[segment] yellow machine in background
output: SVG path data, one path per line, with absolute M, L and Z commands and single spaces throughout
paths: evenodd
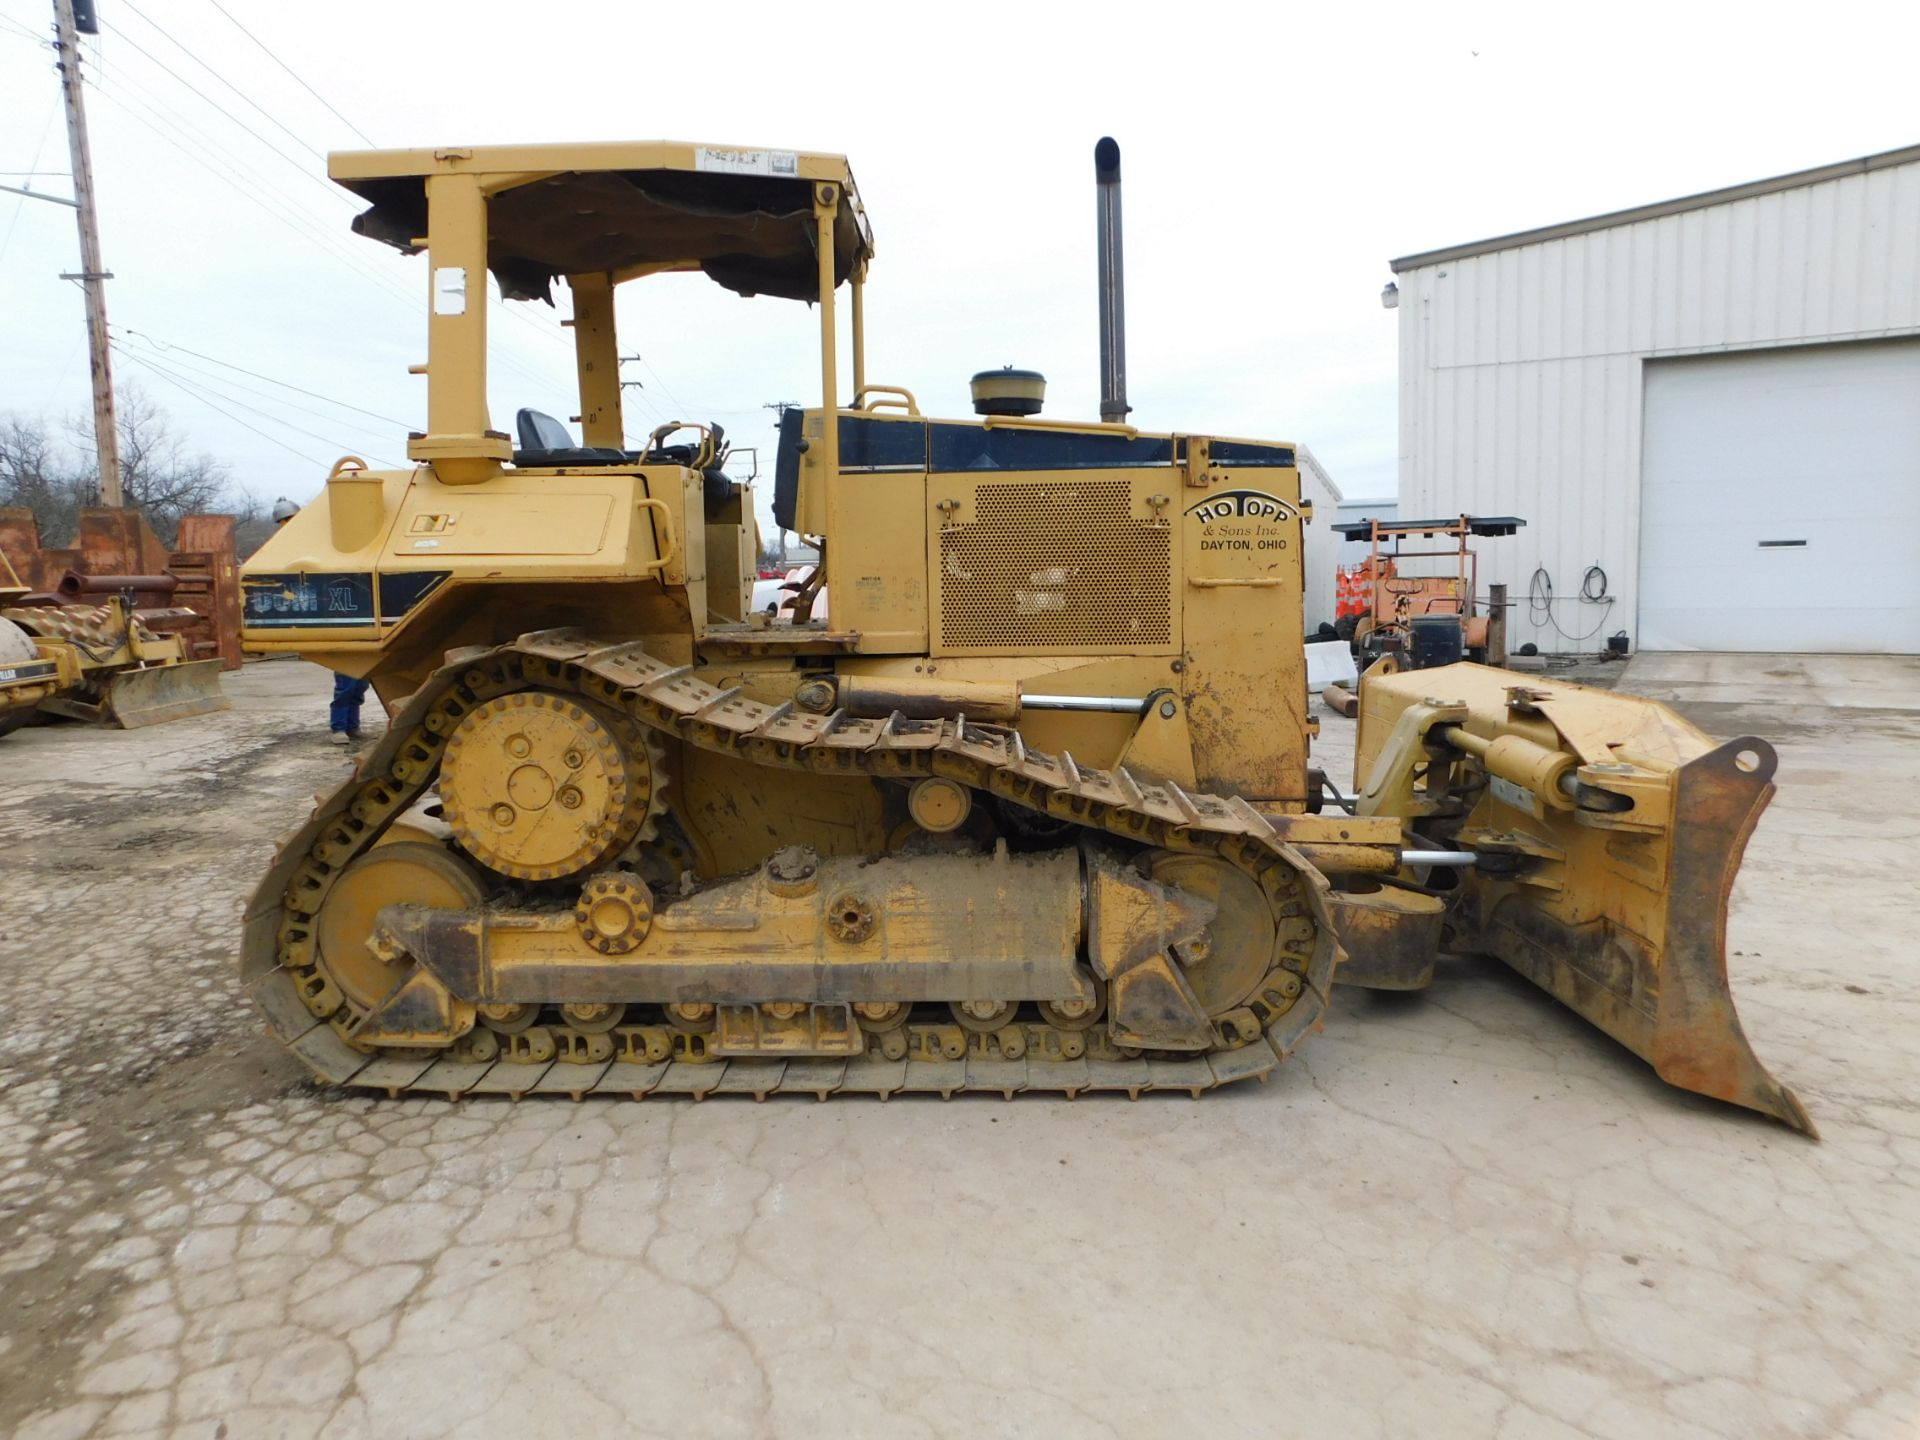
M 1268 1072 L 1321 1017 L 1335 979 L 1399 988 L 1423 984 L 1443 943 L 1497 953 L 1651 1059 L 1669 1080 L 1811 1127 L 1753 1059 L 1733 1017 L 1716 928 L 1747 826 L 1766 798 L 1766 758 L 1729 782 L 1708 743 L 1655 704 L 1561 687 L 1521 694 L 1522 678 L 1464 666 L 1364 688 L 1367 781 L 1354 814 L 1330 807 L 1310 769 L 1300 598 L 1300 478 L 1291 444 L 1139 430 L 1126 422 L 1117 146 L 1099 147 L 1103 420 L 1040 419 L 1043 383 L 1027 371 L 976 376 L 974 419 L 927 418 L 910 391 L 866 378 L 863 298 L 873 236 L 844 158 L 659 142 L 335 154 L 330 173 L 369 203 L 355 229 L 427 257 L 428 427 L 408 440 L 412 470 L 376 473 L 352 458 L 246 568 L 246 641 L 369 678 L 392 711 L 390 732 L 282 848 L 248 907 L 241 973 L 280 1037 L 323 1078 L 386 1091 L 607 1093 L 1199 1090 Z M 753 495 L 727 477 L 718 427 L 670 426 L 630 449 L 622 420 L 612 295 L 626 280 L 697 269 L 733 291 L 817 305 L 822 400 L 783 421 L 772 506 L 779 525 L 819 538 L 825 560 L 784 626 L 751 614 Z M 489 271 L 509 301 L 570 289 L 579 378 L 579 440 L 557 419 L 522 410 L 512 436 L 495 428 L 485 397 Z M 831 584 L 830 617 L 810 618 L 820 585 Z
M 0 736 L 12 733 L 39 713 L 110 723 L 126 730 L 226 709 L 229 703 L 220 693 L 220 660 L 190 660 L 179 636 L 151 632 L 136 610 L 134 587 L 155 577 L 106 577 L 94 583 L 73 575 L 74 582 L 95 584 L 102 604 L 62 603 L 50 593 L 25 604 L 30 594 L 4 554 L 0 554 Z M 74 600 L 87 598 L 76 586 Z

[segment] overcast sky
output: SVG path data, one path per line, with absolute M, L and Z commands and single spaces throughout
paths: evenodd
M 1309 445 L 1350 498 L 1396 488 L 1395 323 L 1379 301 L 1391 257 L 1893 148 L 1920 140 L 1912 80 L 1920 7 L 1910 3 L 1312 6 L 1262 4 L 809 6 L 453 3 L 97 0 L 104 31 L 90 51 L 88 103 L 112 321 L 124 334 L 116 372 L 165 406 L 179 431 L 259 496 L 311 497 L 340 452 L 395 462 L 422 416 L 426 264 L 348 233 L 355 202 L 324 179 L 325 150 L 385 146 L 656 137 L 847 153 L 877 234 L 868 308 L 869 379 L 913 388 L 927 412 L 966 415 L 969 374 L 1006 363 L 1044 371 L 1052 417 L 1097 414 L 1091 145 L 1111 132 L 1124 151 L 1130 394 L 1139 426 L 1292 440 Z M 634 434 L 667 417 L 718 420 L 771 466 L 770 402 L 818 400 L 812 312 L 792 302 L 739 298 L 696 275 L 625 286 L 620 313 Z M 89 407 L 81 295 L 57 273 L 78 268 L 73 211 L 0 193 L 0 411 L 58 419 Z M 0 171 L 64 194 L 67 153 L 47 35 L 51 0 L 0 0 Z M 494 323 L 493 423 L 507 429 L 519 404 L 572 415 L 570 341 L 546 305 L 515 304 Z

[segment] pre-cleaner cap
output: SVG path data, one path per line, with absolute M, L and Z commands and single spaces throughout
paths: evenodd
M 1039 414 L 1044 403 L 1046 378 L 1038 371 L 1007 366 L 999 370 L 987 370 L 976 373 L 971 379 L 971 393 L 976 414 L 994 416 L 1029 416 Z

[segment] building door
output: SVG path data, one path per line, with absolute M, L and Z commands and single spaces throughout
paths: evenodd
M 1638 648 L 1649 650 L 1920 654 L 1920 340 L 1831 345 L 1648 361 L 1645 376 Z

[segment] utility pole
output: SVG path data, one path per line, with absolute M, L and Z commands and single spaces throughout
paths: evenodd
M 108 278 L 101 257 L 82 90 L 75 0 L 54 0 L 59 68 L 63 87 L 82 263 L 79 274 L 60 277 L 82 281 L 85 297 L 93 391 L 94 421 L 102 503 L 116 508 L 123 503 L 112 380 L 110 344 L 105 305 L 104 283 Z M 97 33 L 91 0 L 81 0 L 87 33 Z

